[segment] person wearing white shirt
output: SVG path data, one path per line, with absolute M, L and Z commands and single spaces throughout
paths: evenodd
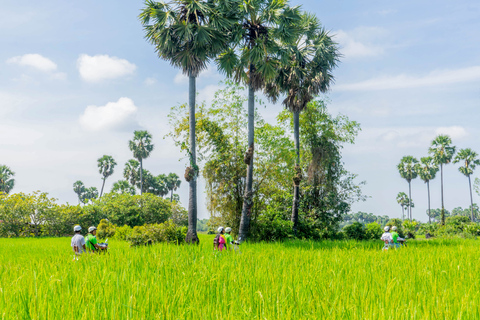
M 84 252 L 86 252 L 85 239 L 80 233 L 82 229 L 80 225 L 75 225 L 74 228 L 75 235 L 72 237 L 71 244 L 73 250 L 76 255 L 80 255 Z
M 393 238 L 390 232 L 390 228 L 389 226 L 385 226 L 384 229 L 385 232 L 382 234 L 381 239 L 383 242 L 384 240 L 385 245 L 383 248 L 383 250 L 388 250 L 389 247 L 393 245 Z

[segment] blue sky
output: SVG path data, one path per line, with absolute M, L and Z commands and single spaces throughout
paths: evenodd
M 119 164 L 115 175 L 106 182 L 107 189 L 120 178 L 124 163 L 131 158 L 127 143 L 135 129 L 147 129 L 153 134 L 156 147 L 150 158 L 145 161 L 145 167 L 155 174 L 173 172 L 182 175 L 186 163 L 171 141 L 163 138 L 169 129 L 166 116 L 171 106 L 187 101 L 187 83 L 177 70 L 156 57 L 152 46 L 144 40 L 142 28 L 137 18 L 143 1 L 58 1 L 24 2 L 0 0 L 0 163 L 10 166 L 16 173 L 16 192 L 46 191 L 62 202 L 76 203 L 76 197 L 72 190 L 72 183 L 80 179 L 88 186 L 102 186 L 95 161 L 104 154 L 112 154 Z M 328 96 L 330 112 L 344 114 L 361 123 L 362 129 L 355 145 L 344 147 L 344 159 L 347 169 L 359 175 L 359 179 L 368 181 L 363 192 L 372 197 L 365 202 L 354 205 L 353 209 L 399 217 L 401 211 L 395 200 L 398 191 L 407 191 L 407 183 L 400 179 L 396 166 L 403 155 L 425 156 L 430 142 L 439 133 L 449 133 L 458 149 L 468 147 L 480 152 L 478 121 L 480 102 L 480 1 L 292 1 L 315 13 L 342 46 L 343 60 L 335 72 L 336 82 Z M 467 179 L 458 172 L 456 165 L 447 165 L 445 172 L 445 205 L 448 210 L 469 204 Z M 222 77 L 212 68 L 202 74 L 197 83 L 200 100 L 210 101 Z M 419 179 L 413 181 L 414 217 L 425 221 L 426 187 Z M 281 109 L 280 105 L 269 105 L 259 110 L 267 120 L 272 121 Z M 440 205 L 439 178 L 431 182 L 433 208 Z M 208 217 L 201 192 L 199 217 Z M 188 190 L 184 182 L 179 192 L 182 199 L 187 200 Z

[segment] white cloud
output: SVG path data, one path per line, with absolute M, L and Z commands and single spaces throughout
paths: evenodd
M 99 82 L 105 80 L 120 78 L 126 76 L 133 74 L 136 69 L 136 65 L 126 60 L 115 57 L 111 57 L 107 55 L 100 55 L 90 56 L 82 53 L 77 60 L 77 67 L 82 79 L 88 82 Z
M 28 66 L 44 72 L 51 72 L 57 70 L 57 65 L 51 60 L 39 54 L 24 54 L 26 55 L 12 57 L 6 61 L 9 64 L 16 64 L 22 66 Z
M 96 106 L 92 105 L 87 107 L 82 115 L 80 116 L 79 121 L 83 128 L 89 131 L 96 131 L 121 128 L 136 123 L 135 116 L 138 109 L 130 98 L 122 97 L 116 102 L 110 102 L 103 106 Z
M 341 30 L 335 31 L 335 40 L 339 43 L 341 48 L 340 50 L 345 58 L 355 58 L 379 56 L 385 52 L 384 48 L 375 43 L 379 38 L 383 38 L 387 32 L 384 29 L 376 27 L 360 27 L 348 32 Z
M 395 76 L 388 76 L 375 78 L 355 83 L 339 85 L 334 87 L 334 90 L 341 91 L 354 91 L 377 90 L 385 90 L 411 88 L 426 87 L 476 81 L 480 81 L 480 66 L 466 67 L 468 68 L 445 70 L 435 70 L 424 76 L 411 76 L 403 74 Z
M 157 80 L 155 78 L 149 77 L 145 79 L 144 82 L 145 85 L 149 86 L 153 85 L 157 83 Z
M 450 127 L 440 127 L 436 129 L 435 133 L 436 135 L 443 134 L 449 135 L 451 139 L 461 139 L 469 135 L 465 128 L 464 128 L 460 126 L 452 126 Z

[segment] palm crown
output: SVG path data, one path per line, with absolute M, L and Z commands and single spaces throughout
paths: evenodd
M 139 162 L 133 159 L 131 159 L 125 164 L 124 173 L 123 171 L 124 177 L 132 186 L 136 185 L 139 179 L 139 166 L 140 166 Z
M 13 188 L 15 183 L 15 179 L 14 181 L 13 177 L 15 174 L 10 168 L 5 165 L 1 165 L 0 168 L 0 192 L 3 192 L 8 194 Z
M 455 152 L 455 147 L 451 145 L 452 141 L 448 135 L 439 135 L 432 141 L 432 145 L 429 149 L 429 153 L 431 153 L 436 164 L 446 164 L 450 163 L 452 159 Z
M 457 154 L 454 159 L 453 163 L 464 162 L 463 166 L 459 166 L 459 171 L 467 177 L 474 173 L 473 172 L 473 171 L 477 165 L 480 165 L 480 161 L 478 158 L 478 154 L 469 148 L 465 148 L 467 149 L 461 149 Z
M 406 156 L 401 159 L 401 161 L 397 167 L 402 178 L 406 179 L 409 182 L 417 177 L 417 172 L 415 169 L 416 165 L 418 162 L 418 160 L 411 156 Z
M 151 134 L 146 131 L 135 131 L 133 140 L 129 140 L 129 147 L 133 154 L 136 159 L 139 160 L 147 158 L 150 154 L 154 147 L 152 143 L 152 138 Z
M 436 174 L 439 170 L 438 166 L 434 161 L 432 157 L 422 157 L 419 164 L 417 164 L 415 168 L 418 175 L 425 183 L 435 178 Z
M 97 161 L 97 165 L 99 169 L 99 172 L 103 177 L 105 179 L 111 175 L 112 175 L 114 171 L 114 167 L 115 167 L 117 163 L 115 161 L 112 156 L 104 155 L 103 157 L 98 159 Z

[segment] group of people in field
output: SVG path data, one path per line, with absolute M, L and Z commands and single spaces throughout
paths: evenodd
M 214 239 L 214 250 L 220 251 L 227 250 L 233 250 L 235 245 L 236 245 L 240 244 L 238 242 L 234 240 L 231 234 L 232 229 L 229 227 L 225 228 L 220 226 L 217 230 L 217 234 Z
M 405 239 L 400 237 L 397 231 L 397 227 L 392 225 L 391 229 L 389 226 L 385 226 L 384 229 L 385 232 L 382 234 L 381 239 L 385 244 L 383 248 L 383 250 L 387 250 L 390 248 L 398 248 L 403 245 L 405 244 Z
M 95 252 L 104 250 L 108 247 L 106 246 L 99 245 L 99 244 L 96 238 L 96 232 L 97 228 L 93 226 L 89 227 L 87 236 L 85 237 L 80 234 L 82 229 L 80 225 L 76 225 L 74 228 L 74 235 L 71 241 L 71 246 L 75 254 L 76 255 L 80 255 L 85 252 L 89 251 L 90 252 Z

